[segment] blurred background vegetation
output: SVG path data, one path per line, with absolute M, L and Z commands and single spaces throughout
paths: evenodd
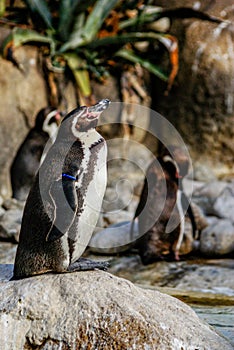
M 219 19 L 191 8 L 180 8 L 165 10 L 161 7 L 153 5 L 152 1 L 133 0 L 129 1 L 117 0 L 90 0 L 86 1 L 76 0 L 24 0 L 17 4 L 11 0 L 7 7 L 7 1 L 1 0 L 1 24 L 12 28 L 11 32 L 6 38 L 2 47 L 2 56 L 11 61 L 20 69 L 22 68 L 14 57 L 14 50 L 21 45 L 28 43 L 39 47 L 43 58 L 42 62 L 46 80 L 49 86 L 49 103 L 56 106 L 61 102 L 63 87 L 57 83 L 55 73 L 59 72 L 68 77 L 70 72 L 76 83 L 80 103 L 93 103 L 93 98 L 90 80 L 95 79 L 103 83 L 110 74 L 130 72 L 139 79 L 139 66 L 145 69 L 167 83 L 166 93 L 168 93 L 178 72 L 178 47 L 177 38 L 170 34 L 170 19 L 175 18 L 198 18 L 220 23 Z M 158 48 L 167 50 L 170 64 L 169 70 L 157 56 Z M 139 82 L 135 81 L 135 87 L 142 98 L 146 97 L 145 93 L 140 91 Z
M 66 112 L 80 104 L 92 104 L 101 98 L 147 106 L 160 113 L 174 125 L 190 149 L 193 158 L 196 178 L 204 180 L 216 177 L 233 176 L 233 144 L 231 140 L 234 135 L 233 120 L 233 64 L 234 60 L 232 19 L 233 15 L 232 2 L 228 0 L 220 2 L 206 0 L 202 2 L 190 0 L 171 1 L 141 0 L 59 0 L 0 0 L 0 40 L 2 56 L 0 60 L 1 125 L 0 134 L 2 153 L 0 160 L 0 180 L 4 190 L 0 191 L 5 197 L 9 191 L 6 179 L 13 156 L 29 128 L 33 125 L 35 116 L 40 108 L 51 105 Z M 145 143 L 156 154 L 157 142 L 151 138 L 137 137 L 128 126 L 120 128 L 111 128 L 105 132 L 105 136 L 111 137 L 120 131 Z M 117 120 L 128 123 L 129 114 L 134 115 L 135 111 L 131 110 Z M 9 129 L 9 119 L 14 127 Z M 141 116 L 143 120 L 150 116 Z

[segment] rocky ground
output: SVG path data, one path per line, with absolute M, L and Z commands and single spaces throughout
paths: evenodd
M 133 218 L 134 212 L 137 206 L 143 183 L 145 171 L 153 156 L 147 148 L 141 144 L 135 141 L 124 143 L 122 139 L 113 139 L 108 142 L 108 183 L 106 192 L 103 203 L 103 209 L 96 230 L 95 238 L 102 231 L 111 225 L 119 225 L 110 237 L 109 233 L 105 239 L 114 239 L 116 247 L 123 245 L 120 240 L 129 235 L 129 221 Z M 178 263 L 176 269 L 180 271 L 184 263 L 184 260 L 192 259 L 189 264 L 193 266 L 194 259 L 203 259 L 203 264 L 209 259 L 225 258 L 233 259 L 234 255 L 234 218 L 233 214 L 234 206 L 234 180 L 224 181 L 215 180 L 208 182 L 202 182 L 192 178 L 191 174 L 183 180 L 184 189 L 187 195 L 198 207 L 201 213 L 202 217 L 207 223 L 207 227 L 201 231 L 200 239 L 194 242 L 194 249 L 189 256 L 182 256 L 182 261 Z M 11 199 L 4 200 L 0 197 L 0 239 L 8 249 L 4 257 L 4 252 L 5 248 L 0 250 L 0 256 L 1 262 L 13 263 L 14 249 L 16 248 L 13 246 L 6 242 L 16 243 L 18 239 L 24 205 L 24 203 Z M 126 267 L 138 264 L 138 253 L 133 251 L 133 255 L 129 259 L 129 251 L 126 249 L 132 246 L 131 242 L 127 239 L 122 253 L 126 256 L 127 260 Z M 90 251 L 96 254 L 95 247 L 91 240 L 90 247 Z M 119 259 L 121 266 L 124 266 L 124 256 L 122 255 Z M 106 249 L 104 253 L 113 253 L 116 249 Z M 164 266 L 163 261 L 156 266 Z M 168 274 L 173 275 L 171 269 Z M 110 247 L 113 242 L 108 242 Z M 118 257 L 113 254 L 115 260 Z M 165 277 L 161 270 L 160 274 Z M 203 266 L 199 262 L 198 266 Z M 124 221 L 126 224 L 121 226 Z
M 196 307 L 200 316 L 212 324 L 212 316 L 216 306 L 226 308 L 221 312 L 220 331 L 232 341 L 234 341 L 232 333 L 233 329 L 234 289 L 233 273 L 234 263 L 233 257 L 234 251 L 234 218 L 233 214 L 234 202 L 234 180 L 225 181 L 213 180 L 209 182 L 192 181 L 191 176 L 183 180 L 185 190 L 188 196 L 192 196 L 192 200 L 200 209 L 208 225 L 201 233 L 200 239 L 195 242 L 195 249 L 187 256 L 182 256 L 179 262 L 168 262 L 162 261 L 147 266 L 143 266 L 137 253 L 132 246 L 127 244 L 121 253 L 113 254 L 113 250 L 107 255 L 101 255 L 96 253 L 92 246 L 87 250 L 86 254 L 95 259 L 108 259 L 111 265 L 109 272 L 129 280 L 145 288 L 153 288 L 175 296 L 184 301 L 193 305 L 202 304 L 202 308 Z M 152 157 L 148 149 L 137 143 L 130 147 L 122 147 L 122 159 L 119 155 L 119 141 L 115 140 L 109 145 L 108 178 L 108 185 L 103 204 L 103 210 L 96 231 L 96 237 L 104 228 L 124 222 L 129 223 L 133 216 L 141 191 L 145 171 Z M 0 198 L 0 264 L 13 264 L 21 222 L 24 204 L 11 199 L 4 200 Z M 122 230 L 116 229 L 117 244 L 119 238 L 118 234 Z M 204 310 L 204 305 L 208 306 L 209 310 Z M 220 316 L 220 308 L 217 312 Z
M 106 192 L 103 203 L 103 209 L 96 230 L 97 232 L 113 224 L 118 224 L 132 219 L 139 200 L 144 178 L 145 172 L 153 156 L 151 152 L 144 146 L 138 142 L 132 141 L 128 143 L 124 143 L 122 139 L 113 139 L 108 142 L 109 157 L 108 164 L 108 183 Z M 194 247 L 200 253 L 204 256 L 213 257 L 234 256 L 234 180 L 224 181 L 215 180 L 208 182 L 203 182 L 195 180 L 190 173 L 183 181 L 184 190 L 188 197 L 198 208 L 207 225 L 201 232 L 199 240 L 195 242 Z M 11 199 L 4 200 L 0 197 L 0 240 L 13 241 L 17 242 L 19 233 L 24 203 Z M 117 232 L 121 232 L 120 228 Z
M 125 280 L 103 271 L 95 271 L 65 274 L 48 274 L 16 281 L 8 281 L 12 274 L 12 265 L 0 265 L 0 308 L 1 312 L 0 323 L 1 340 L 0 349 L 5 350 L 32 349 L 92 349 L 124 349 L 128 350 L 139 349 L 156 349 L 165 350 L 183 349 L 232 350 L 232 345 L 207 324 L 201 321 L 190 307 L 176 299 L 157 291 L 144 290 Z

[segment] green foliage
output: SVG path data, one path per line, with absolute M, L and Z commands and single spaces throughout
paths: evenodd
M 78 86 L 79 86 L 82 95 L 85 96 L 90 96 L 91 94 L 91 90 L 89 76 L 88 70 L 85 67 L 86 63 L 77 55 L 76 54 L 71 52 L 72 53 L 66 53 L 64 54 L 64 58 L 65 58 L 69 67 L 73 73 Z
M 33 30 L 29 29 L 25 29 L 17 27 L 14 27 L 10 34 L 9 35 L 5 40 L 3 44 L 3 47 L 7 45 L 8 43 L 12 43 L 13 47 L 16 48 L 24 44 L 29 42 L 46 43 L 50 45 L 50 49 L 52 53 L 53 53 L 55 49 L 54 44 L 55 44 L 53 40 L 48 36 L 43 35 Z
M 47 1 L 43 0 L 23 0 L 26 5 L 31 13 L 33 15 L 31 16 L 36 15 L 36 18 L 40 17 L 40 18 L 48 28 L 52 29 L 52 15 L 48 6 Z
M 120 50 L 116 52 L 116 56 L 122 57 L 123 58 L 134 63 L 138 63 L 142 65 L 142 67 L 143 67 L 160 78 L 161 80 L 166 81 L 168 80 L 168 76 L 167 75 L 163 73 L 161 69 L 154 65 L 149 61 L 138 56 L 131 51 L 123 48 L 123 49 Z
M 26 23 L 15 23 L 15 27 L 5 41 L 2 48 L 4 56 L 9 59 L 8 51 L 29 42 L 39 46 L 44 45 L 48 46 L 52 65 L 59 62 L 55 57 L 62 57 L 66 61 L 67 65 L 73 73 L 82 95 L 87 96 L 91 94 L 89 75 L 101 78 L 108 75 L 109 70 L 118 65 L 120 60 L 131 65 L 137 63 L 157 76 L 171 85 L 178 70 L 178 51 L 176 38 L 163 33 L 157 32 L 149 28 L 148 24 L 158 19 L 167 16 L 172 19 L 174 11 L 164 11 L 160 7 L 141 5 L 141 1 L 105 0 L 23 0 L 28 14 Z M 152 60 L 146 59 L 144 53 L 135 46 L 140 42 L 154 43 L 159 42 L 165 46 L 169 53 L 174 74 L 167 75 Z M 182 13 L 176 9 L 176 17 L 199 16 L 195 10 L 189 11 L 182 9 Z M 0 0 L 0 14 L 3 15 L 5 11 L 5 1 Z M 209 15 L 204 18 L 209 20 Z
M 4 15 L 5 9 L 5 0 L 0 0 L 0 17 Z

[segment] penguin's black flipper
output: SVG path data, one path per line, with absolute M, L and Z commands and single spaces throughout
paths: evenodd
M 72 224 L 74 220 L 76 213 L 78 205 L 77 195 L 76 193 L 75 182 L 68 179 L 69 180 L 65 179 L 61 180 L 57 180 L 52 184 L 49 192 L 51 200 L 52 205 L 54 209 L 54 215 L 51 227 L 46 237 L 46 241 L 54 241 L 62 237 L 68 230 Z
M 133 218 L 131 223 L 130 232 L 130 237 L 131 241 L 133 241 L 134 235 L 134 228 L 136 217 L 137 219 L 145 207 L 147 201 L 148 193 L 148 182 L 146 178 L 144 181 L 144 185 L 142 191 L 140 199 L 137 207 Z

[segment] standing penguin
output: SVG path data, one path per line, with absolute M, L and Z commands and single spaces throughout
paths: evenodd
M 13 278 L 17 279 L 48 272 L 67 272 L 97 268 L 106 268 L 106 263 L 100 262 L 93 262 L 89 260 L 80 258 L 88 244 L 98 219 L 106 186 L 107 177 L 106 170 L 106 162 L 107 152 L 105 140 L 96 130 L 99 116 L 109 105 L 110 101 L 105 99 L 90 107 L 83 106 L 72 111 L 63 119 L 55 142 L 51 147 L 37 174 L 26 203 L 15 261 Z
M 44 148 L 50 138 L 52 144 L 53 143 L 57 134 L 58 127 L 61 117 L 60 113 L 52 107 L 47 107 L 40 110 L 36 117 L 35 125 L 29 132 L 20 147 L 14 159 L 10 169 L 12 192 L 12 197 L 18 200 L 26 200 L 28 194 L 39 166 Z
M 144 184 L 139 203 L 135 213 L 134 220 L 138 217 L 139 229 L 139 233 L 141 236 L 137 242 L 137 246 L 141 259 L 144 264 L 149 264 L 162 258 L 170 255 L 174 256 L 176 260 L 179 259 L 179 249 L 183 239 L 184 229 L 184 212 L 183 207 L 186 207 L 191 220 L 194 234 L 196 230 L 196 225 L 191 208 L 182 189 L 181 179 L 187 174 L 189 166 L 188 158 L 181 148 L 176 146 L 170 146 L 173 157 L 168 150 L 164 148 L 160 156 L 151 163 L 148 167 Z M 171 231 L 169 226 L 173 226 Z

